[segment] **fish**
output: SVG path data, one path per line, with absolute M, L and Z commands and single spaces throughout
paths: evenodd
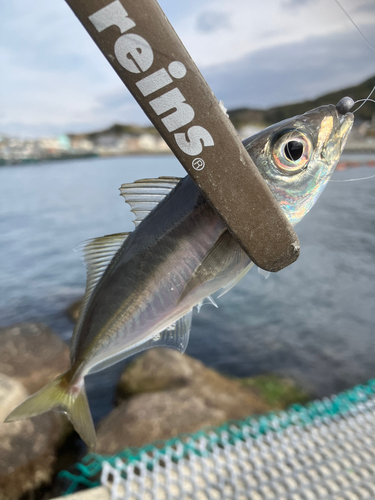
M 184 352 L 188 343 L 191 328 L 193 307 L 199 308 L 207 300 L 216 305 L 213 295 L 220 290 L 220 296 L 229 291 L 252 267 L 253 263 L 227 228 L 195 183 L 188 176 L 184 178 L 162 177 L 155 179 L 145 179 L 121 186 L 120 190 L 135 216 L 135 230 L 131 233 L 121 233 L 99 237 L 82 243 L 78 249 L 87 269 L 86 291 L 71 342 L 71 368 L 24 401 L 8 415 L 6 422 L 32 417 L 50 410 L 65 413 L 78 433 L 91 449 L 95 448 L 96 436 L 85 390 L 84 379 L 86 375 L 98 372 L 123 359 L 152 347 L 165 346 Z M 244 145 L 289 221 L 295 225 L 308 213 L 320 195 L 335 169 L 353 123 L 353 114 L 341 106 L 326 105 L 273 125 L 244 141 Z

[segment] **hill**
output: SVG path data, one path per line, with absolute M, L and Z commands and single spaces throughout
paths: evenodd
M 327 104 L 337 104 L 340 99 L 345 96 L 349 96 L 355 100 L 362 99 L 368 96 L 375 84 L 375 76 L 357 85 L 326 94 L 315 99 L 264 109 L 239 108 L 228 111 L 229 117 L 237 130 L 248 124 L 254 124 L 263 127 L 305 112 L 316 107 Z M 83 134 L 68 134 L 70 138 L 84 138 L 95 142 L 100 137 L 108 135 L 117 136 L 124 134 L 134 135 L 136 136 L 144 133 L 148 133 L 154 135 L 157 133 L 153 126 L 143 126 L 120 124 L 115 124 L 109 128 L 101 131 Z M 362 121 L 369 121 L 375 112 L 372 102 L 362 107 L 355 115 L 357 120 Z
M 356 100 L 366 98 L 375 85 L 375 76 L 357 85 L 328 93 L 315 99 L 296 103 L 288 104 L 267 109 L 259 109 L 241 108 L 228 111 L 231 120 L 236 128 L 241 128 L 241 126 L 251 123 L 265 125 L 269 125 L 290 117 L 300 114 L 319 106 L 327 104 L 336 104 L 343 96 L 349 96 Z M 364 121 L 370 120 L 375 112 L 375 108 L 373 107 L 373 103 L 368 103 L 359 110 L 355 115 L 357 120 Z

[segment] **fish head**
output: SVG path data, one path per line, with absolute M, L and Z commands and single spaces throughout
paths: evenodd
M 298 116 L 284 120 L 265 129 L 259 133 L 244 141 L 244 145 L 288 219 L 294 225 L 298 223 L 314 205 L 330 178 L 339 160 L 354 120 L 354 115 L 333 105 L 324 105 Z M 339 109 L 345 113 L 340 113 Z

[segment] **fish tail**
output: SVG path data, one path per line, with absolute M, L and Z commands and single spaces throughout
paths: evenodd
M 70 371 L 61 375 L 28 398 L 11 412 L 4 421 L 7 422 L 33 417 L 51 410 L 59 412 L 65 412 L 72 423 L 77 432 L 90 448 L 94 449 L 96 442 L 96 436 L 87 398 L 83 378 L 78 381 L 72 382 L 72 377 Z

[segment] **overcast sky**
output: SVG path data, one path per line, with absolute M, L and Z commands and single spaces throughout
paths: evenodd
M 375 54 L 366 44 L 334 0 L 159 0 L 160 4 L 216 95 L 229 108 L 244 106 L 259 108 L 315 97 L 323 93 L 358 83 L 375 74 Z M 147 119 L 67 5 L 63 0 L 11 0 L 0 4 L 0 134 L 24 137 L 97 130 L 118 123 L 147 123 Z M 375 0 L 340 0 L 343 5 L 371 42 L 375 46 Z

